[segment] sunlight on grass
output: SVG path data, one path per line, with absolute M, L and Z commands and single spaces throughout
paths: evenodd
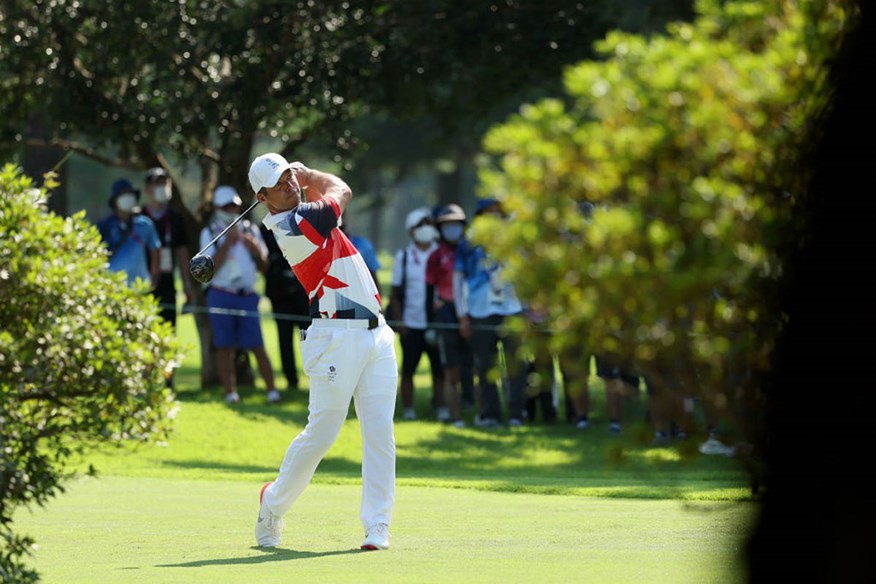
M 644 400 L 629 400 L 624 416 L 628 418 L 622 437 L 609 435 L 602 413 L 604 398 L 600 380 L 592 382 L 592 426 L 583 432 L 566 423 L 530 424 L 520 428 L 456 428 L 427 419 L 395 423 L 398 484 L 425 485 L 493 491 L 568 494 L 605 497 L 660 498 L 737 501 L 751 499 L 748 477 L 738 460 L 698 455 L 695 444 L 678 443 L 651 449 L 645 439 L 651 435 L 644 421 Z M 99 448 L 78 461 L 78 469 L 93 464 L 102 475 L 216 479 L 259 482 L 274 478 L 290 441 L 305 427 L 308 392 L 286 393 L 284 402 L 277 406 L 266 405 L 263 385 L 240 388 L 242 403 L 235 407 L 225 405 L 221 388 L 200 388 L 198 340 L 192 316 L 181 315 L 177 333 L 190 348 L 175 378 L 180 408 L 168 445 L 142 444 Z M 317 472 L 313 482 L 328 484 L 348 484 L 361 482 L 361 441 L 359 423 L 352 412 Z M 417 410 L 431 416 L 429 366 L 424 358 L 415 378 Z M 279 379 L 279 361 L 273 320 L 263 320 L 264 339 Z

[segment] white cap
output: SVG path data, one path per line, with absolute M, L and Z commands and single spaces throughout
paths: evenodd
M 249 178 L 250 184 L 254 192 L 258 193 L 262 188 L 275 186 L 283 173 L 292 166 L 285 158 L 278 154 L 274 153 L 269 153 L 257 157 L 252 163 L 249 172 Z
M 431 218 L 431 209 L 424 207 L 411 211 L 407 216 L 405 223 L 405 227 L 408 231 L 415 227 L 425 218 Z
M 218 208 L 220 208 L 231 203 L 241 206 L 242 205 L 242 201 L 235 188 L 227 185 L 220 185 L 215 190 L 213 196 L 213 205 Z

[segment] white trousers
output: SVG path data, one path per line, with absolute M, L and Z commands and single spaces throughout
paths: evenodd
M 309 415 L 307 425 L 289 445 L 275 481 L 264 491 L 263 503 L 272 514 L 282 517 L 286 514 L 311 481 L 317 467 L 337 438 L 346 418 L 352 398 L 361 429 L 362 445 L 362 493 L 360 516 L 365 531 L 377 523 L 390 524 L 395 498 L 395 445 L 393 427 L 398 371 L 395 349 L 395 332 L 385 323 L 373 329 L 322 327 L 315 319 L 301 345 L 303 368 L 310 381 Z

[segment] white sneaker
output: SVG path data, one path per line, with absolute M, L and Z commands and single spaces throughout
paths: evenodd
M 411 421 L 416 420 L 416 414 L 414 409 L 412 408 L 406 408 L 403 413 L 403 419 L 407 421 Z
M 267 393 L 267 402 L 270 404 L 275 404 L 281 402 L 281 396 L 279 392 L 275 389 Z
M 281 517 L 274 515 L 263 506 L 263 496 L 265 489 L 273 482 L 269 482 L 264 484 L 260 493 L 260 508 L 255 531 L 255 535 L 258 546 L 270 548 L 280 546 L 282 529 L 286 528 Z
M 456 428 L 465 428 L 466 426 L 465 422 L 460 419 L 458 419 L 454 421 L 453 420 L 452 425 Z
M 448 422 L 451 418 L 449 408 L 445 407 L 439 407 L 436 411 L 436 417 L 437 421 L 442 422 Z
M 366 550 L 385 550 L 389 548 L 389 541 L 390 535 L 388 525 L 384 523 L 379 523 L 368 529 L 365 539 L 361 545 L 361 549 Z
M 517 418 L 510 418 L 508 423 L 509 427 L 521 427 L 523 426 L 523 422 L 521 419 Z
M 709 438 L 707 441 L 700 445 L 699 452 L 705 455 L 722 455 L 730 457 L 735 456 L 735 448 L 726 445 L 714 438 Z
M 236 404 L 240 403 L 240 398 L 239 394 L 235 391 L 231 392 L 232 393 L 227 393 L 225 399 L 228 404 Z

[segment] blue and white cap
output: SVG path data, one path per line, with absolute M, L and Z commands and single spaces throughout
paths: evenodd
M 276 153 L 269 153 L 257 157 L 252 163 L 249 172 L 249 178 L 250 184 L 254 192 L 258 193 L 262 188 L 275 186 L 284 172 L 293 166 L 284 157 Z

